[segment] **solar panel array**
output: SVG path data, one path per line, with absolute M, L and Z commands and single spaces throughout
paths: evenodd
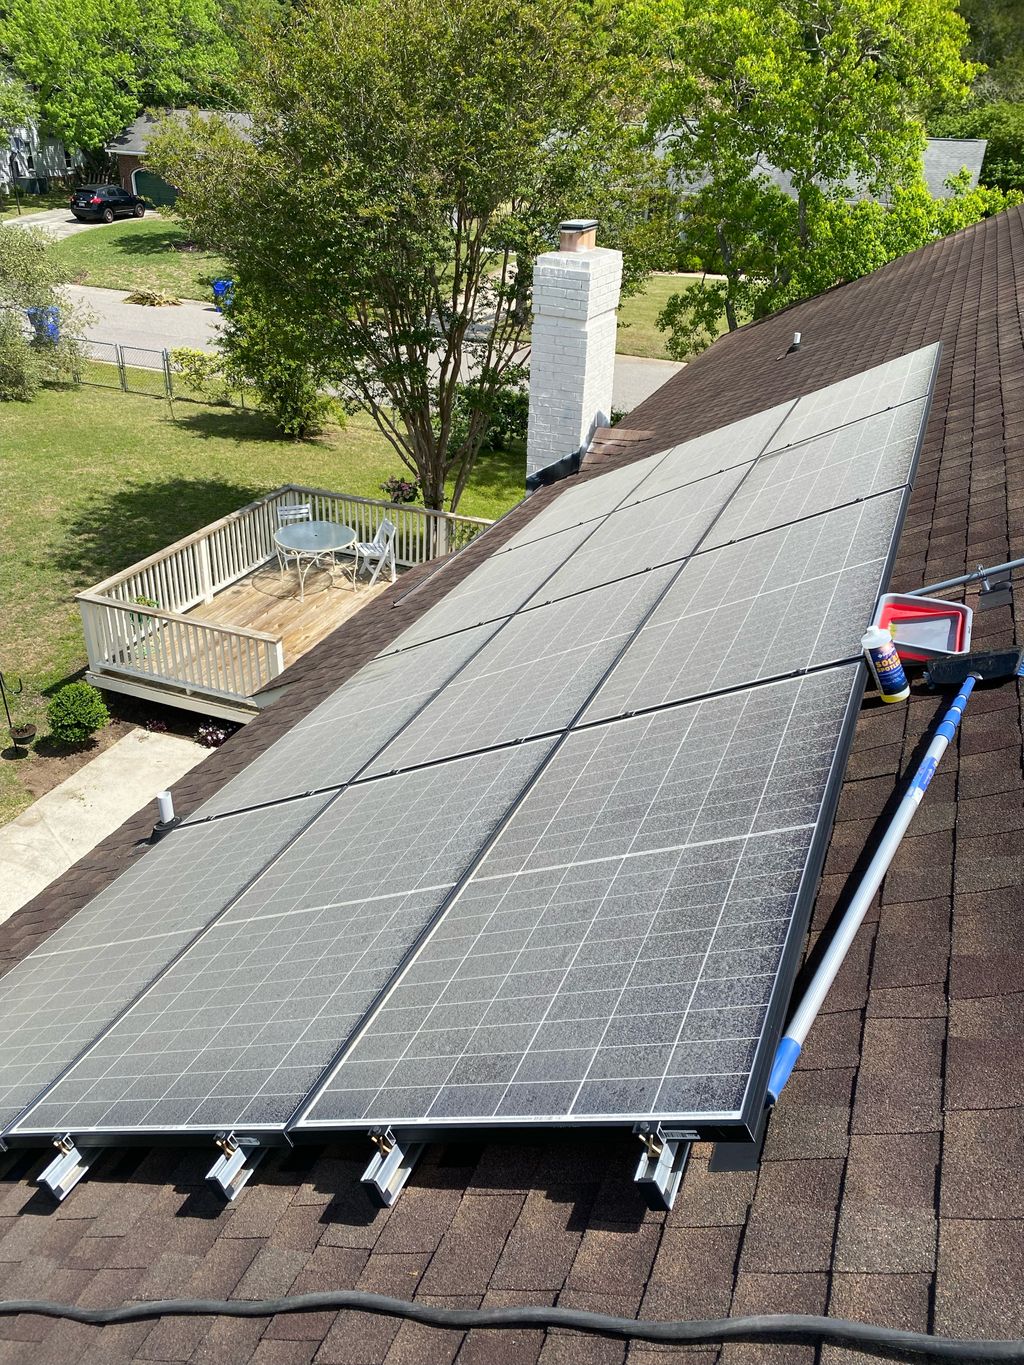
M 766 1072 L 809 906 L 862 679 L 857 644 L 892 562 L 938 354 L 930 348 L 610 473 L 573 485 L 354 676 L 0 982 L 0 1127 L 30 1140 L 66 1130 L 83 1134 L 311 1131 L 340 1127 L 629 1122 L 652 1117 L 745 1129 L 763 1105 Z

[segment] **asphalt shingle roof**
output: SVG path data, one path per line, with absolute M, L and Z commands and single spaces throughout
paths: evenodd
M 635 1139 L 575 1134 L 430 1148 L 393 1211 L 373 1211 L 357 1183 L 369 1153 L 363 1140 L 271 1153 L 233 1207 L 224 1207 L 203 1181 L 214 1153 L 171 1149 L 111 1151 L 57 1209 L 31 1183 L 43 1162 L 39 1152 L 0 1153 L 0 1274 L 4 1297 L 41 1296 L 89 1305 L 184 1295 L 256 1297 L 353 1286 L 455 1306 L 555 1303 L 626 1315 L 679 1318 L 787 1310 L 823 1312 L 934 1332 L 987 1336 L 1024 1335 L 1024 801 L 1019 687 L 978 693 L 825 1006 L 769 1128 L 758 1172 L 710 1172 L 707 1147 L 698 1148 L 671 1214 L 645 1211 L 631 1183 Z M 921 463 L 892 583 L 913 587 L 1024 552 L 1024 211 L 1015 209 L 722 340 L 640 408 L 585 463 L 582 479 L 941 339 L 943 355 Z M 324 1365 L 631 1363 L 842 1365 L 867 1358 L 849 1350 L 741 1345 L 695 1351 L 619 1343 L 560 1332 L 449 1333 L 348 1313 L 257 1320 L 184 1319 L 99 1329 L 35 1318 L 0 1319 L 0 1362 L 320 1362 Z M 417 592 L 407 576 L 289 671 L 281 700 L 176 786 L 176 807 L 186 815 L 549 501 L 559 487 L 542 490 L 440 572 L 422 569 Z M 917 684 L 906 707 L 864 704 L 811 927 L 810 952 L 841 901 L 901 777 L 913 763 L 942 703 Z M 144 811 L 0 928 L 0 969 L 21 957 L 126 865 L 153 821 Z M 976 644 L 1005 644 L 1015 636 L 1015 608 L 977 613 Z M 785 354 L 793 330 L 804 334 L 800 352 Z

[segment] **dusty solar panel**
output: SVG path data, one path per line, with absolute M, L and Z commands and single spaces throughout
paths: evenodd
M 666 567 L 520 613 L 504 626 L 461 672 L 371 764 L 367 773 L 382 773 L 568 727 L 669 583 L 673 570 Z
M 500 623 L 496 622 L 399 653 L 392 653 L 373 659 L 223 787 L 196 812 L 195 819 L 235 810 L 350 781 L 494 633 Z
M 771 450 L 812 437 L 898 405 L 926 396 L 932 387 L 940 347 L 936 344 L 917 350 L 802 397 L 767 447 Z
M 742 479 L 746 467 L 738 467 L 630 505 L 608 516 L 546 583 L 534 600 L 555 599 L 686 557 L 701 542 Z
M 516 612 L 535 594 L 600 523 L 592 521 L 563 530 L 511 551 L 493 555 L 446 594 L 442 600 L 401 633 L 385 653 L 453 634 L 483 623 L 497 620 Z
M 635 498 L 645 499 L 750 462 L 769 444 L 794 404 L 787 402 L 671 448 L 662 456 L 635 491 Z
M 103 892 L 0 979 L 0 1131 L 164 968 L 243 888 L 324 804 L 325 798 L 313 798 L 260 814 L 181 829 L 148 851 Z
M 831 508 L 907 485 L 914 462 L 928 400 L 921 399 L 759 459 L 705 542 L 709 548 L 764 531 Z
M 27 1115 L 17 1131 L 164 1129 L 283 1125 L 382 988 L 550 748 L 550 743 L 539 742 L 353 788 L 336 798 L 320 818 Z
M 496 553 L 503 554 L 562 530 L 606 516 L 634 491 L 661 463 L 665 456 L 664 452 L 568 486 Z
M 886 575 L 904 500 L 896 491 L 690 558 L 622 660 L 617 664 L 584 715 L 586 723 L 859 656 L 861 638 Z
M 775 1043 L 767 1024 L 786 945 L 798 943 L 815 884 L 815 832 L 838 775 L 836 756 L 862 684 L 859 665 L 847 666 L 572 734 L 554 756 L 494 846 L 302 1116 L 299 1127 L 563 1121 L 631 1121 L 654 1114 L 684 1121 L 741 1121 L 759 1055 Z

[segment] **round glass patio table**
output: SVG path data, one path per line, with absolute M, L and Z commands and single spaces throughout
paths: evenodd
M 335 522 L 311 520 L 292 523 L 278 528 L 274 533 L 275 543 L 285 556 L 295 557 L 300 579 L 300 600 L 304 600 L 304 584 L 306 575 L 312 567 L 320 567 L 321 561 L 327 556 L 354 546 L 356 542 L 356 533 L 351 527 Z M 352 585 L 355 591 L 355 573 L 353 572 Z

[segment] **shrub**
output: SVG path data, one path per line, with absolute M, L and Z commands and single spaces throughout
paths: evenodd
M 47 716 L 52 736 L 61 743 L 72 745 L 83 744 L 97 731 L 109 723 L 110 715 L 98 690 L 86 682 L 74 682 L 62 687 L 52 698 L 47 708 Z
M 0 314 L 0 401 L 28 401 L 34 396 L 40 384 L 39 359 L 28 339 L 23 334 L 17 320 L 13 314 Z
M 210 719 L 206 719 L 199 727 L 196 734 L 196 740 L 202 747 L 215 748 L 220 747 L 239 727 L 229 722 L 221 722 Z

